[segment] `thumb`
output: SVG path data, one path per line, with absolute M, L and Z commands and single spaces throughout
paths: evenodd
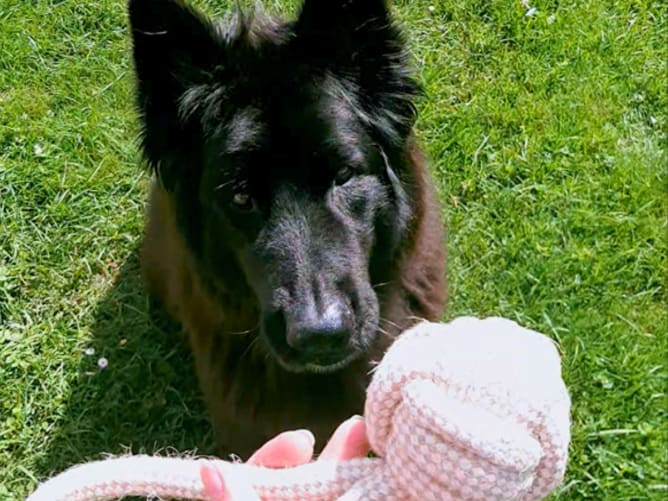
M 205 493 L 209 501 L 261 501 L 259 496 L 255 493 L 251 487 L 239 479 L 231 478 L 225 479 L 220 470 L 214 466 L 205 464 L 200 470 L 200 477 L 203 483 Z

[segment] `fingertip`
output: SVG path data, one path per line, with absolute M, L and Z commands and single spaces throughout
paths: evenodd
M 366 456 L 370 450 L 370 446 L 368 440 L 366 432 L 366 425 L 363 417 L 359 416 L 353 416 L 339 425 L 319 457 L 318 460 L 344 460 Z
M 224 480 L 220 472 L 216 469 L 204 463 L 200 470 L 200 477 L 204 487 L 204 491 L 207 497 L 211 501 L 228 501 L 228 495 Z
M 248 464 L 259 465 L 271 468 L 282 468 L 296 466 L 307 463 L 312 459 L 315 439 L 312 433 L 307 430 L 296 430 L 282 433 L 268 442 L 263 446 L 248 460 Z
M 344 449 L 344 456 L 340 459 L 349 459 L 367 456 L 371 449 L 367 433 L 366 423 L 362 417 L 358 420 L 353 421 L 348 429 L 348 435 L 345 448 Z
M 315 438 L 313 434 L 310 430 L 306 429 L 302 429 L 294 432 L 294 433 L 298 434 L 299 438 L 300 446 L 305 449 L 312 449 L 315 445 Z

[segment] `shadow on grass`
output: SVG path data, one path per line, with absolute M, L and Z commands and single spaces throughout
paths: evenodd
M 151 305 L 144 291 L 139 271 L 138 251 L 134 251 L 121 267 L 114 285 L 97 306 L 90 345 L 95 351 L 94 355 L 84 355 L 78 377 L 72 382 L 70 398 L 40 461 L 35 470 L 41 480 L 81 462 L 99 459 L 107 454 L 169 452 L 193 452 L 208 454 L 213 450 L 213 439 L 200 396 L 185 335 L 158 307 Z M 102 356 L 109 361 L 106 370 L 98 369 L 98 361 Z

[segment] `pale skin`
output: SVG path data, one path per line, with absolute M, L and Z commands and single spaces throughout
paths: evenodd
M 298 430 L 283 433 L 268 442 L 253 454 L 247 463 L 272 468 L 284 468 L 297 466 L 313 461 L 314 443 L 314 436 L 307 430 Z M 316 460 L 344 460 L 366 456 L 370 450 L 364 420 L 358 415 L 344 422 L 338 427 L 321 453 Z M 258 495 L 253 491 L 251 487 L 240 483 L 231 478 L 225 479 L 219 471 L 210 466 L 204 465 L 199 472 L 207 495 L 210 501 L 261 501 Z

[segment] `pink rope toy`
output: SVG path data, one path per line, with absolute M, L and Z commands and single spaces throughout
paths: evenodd
M 293 468 L 277 470 L 217 460 L 211 461 L 228 479 L 232 475 L 251 484 L 264 501 L 392 501 L 535 500 L 545 498 L 563 482 L 570 438 L 570 398 L 561 376 L 560 356 L 553 342 L 545 336 L 501 318 L 476 319 L 465 316 L 447 324 L 421 322 L 398 338 L 376 369 L 367 392 L 365 415 L 369 440 L 377 458 L 316 462 Z M 115 458 L 76 466 L 42 484 L 27 501 L 96 501 L 136 496 L 206 500 L 198 471 L 204 460 L 137 456 Z

